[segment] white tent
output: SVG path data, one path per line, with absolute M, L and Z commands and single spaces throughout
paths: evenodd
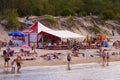
M 53 29 L 53 31 L 49 30 L 43 30 L 43 32 L 45 32 L 55 36 L 57 36 L 61 38 L 75 38 L 73 39 L 78 38 L 84 38 L 85 36 L 80 35 L 76 33 L 71 32 L 67 30 L 54 31 Z
M 60 31 L 53 30 L 45 26 L 39 22 L 36 22 L 36 23 L 29 27 L 21 31 L 28 34 L 28 37 L 26 39 L 28 44 L 32 44 L 30 43 L 35 42 L 38 44 L 38 42 L 40 38 L 40 36 L 39 35 L 43 33 L 46 33 L 51 35 L 52 37 L 52 35 L 58 37 L 62 39 L 69 39 L 70 38 L 74 39 L 78 38 L 76 39 L 80 38 L 84 38 L 85 36 L 75 33 L 72 32 L 67 30 L 58 30 Z
M 61 38 L 82 38 L 86 36 L 84 36 L 79 34 L 66 30 L 62 30 L 56 31 L 46 27 L 39 22 L 38 23 L 38 33 L 40 33 L 42 31 L 50 34 L 53 35 L 57 36 Z

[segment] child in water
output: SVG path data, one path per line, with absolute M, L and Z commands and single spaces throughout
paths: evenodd
M 12 70 L 10 71 L 15 72 L 15 70 L 16 60 L 14 59 L 11 63 Z

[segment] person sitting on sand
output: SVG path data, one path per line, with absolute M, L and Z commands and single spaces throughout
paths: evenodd
M 6 51 L 9 53 L 11 50 L 9 45 L 6 46 Z
M 48 60 L 52 60 L 51 54 L 48 54 L 47 56 Z
M 25 49 L 20 49 L 19 55 L 24 56 L 29 56 L 29 51 L 23 50 Z
M 17 72 L 20 72 L 21 66 L 21 60 L 22 60 L 21 56 L 18 55 L 16 59 L 17 68 Z
M 53 59 L 59 59 L 58 54 L 59 53 L 54 52 L 56 53 L 52 54 L 53 55 Z
M 113 46 L 114 48 L 118 49 L 119 45 L 118 41 L 114 41 L 116 42 L 113 42 Z

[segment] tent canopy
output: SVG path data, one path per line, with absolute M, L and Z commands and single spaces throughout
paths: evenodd
M 60 38 L 84 38 L 84 36 L 71 32 L 66 30 L 62 31 L 63 30 L 59 31 L 55 31 L 46 30 L 42 31 L 38 34 L 44 33 L 47 33 L 51 35 L 56 36 Z
M 40 23 L 41 22 L 36 22 L 36 23 L 29 27 L 23 30 L 22 31 L 22 32 L 27 33 L 37 33 L 38 34 L 47 33 L 54 36 L 61 38 L 84 38 L 85 36 L 80 35 L 76 33 L 71 32 L 67 30 L 64 30 L 56 31 L 49 28 L 48 28 Z
M 46 30 L 50 30 L 51 32 L 52 29 L 46 27 L 39 22 L 37 22 L 31 26 L 26 28 L 21 31 L 24 33 L 37 33 L 37 34 L 41 32 L 42 31 Z

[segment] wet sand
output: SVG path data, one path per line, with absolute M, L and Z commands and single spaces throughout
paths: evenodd
M 13 74 L 9 73 L 7 74 L 2 72 L 4 71 L 0 70 L 0 80 L 35 80 L 33 79 L 38 80 L 120 80 L 120 62 L 111 62 L 109 66 L 104 67 L 97 63 L 93 63 L 81 64 L 77 64 L 71 65 L 71 70 L 67 70 L 66 67 L 66 65 L 52 66 L 44 66 L 34 67 L 36 66 L 32 67 L 26 67 L 22 68 L 21 73 L 17 73 Z

